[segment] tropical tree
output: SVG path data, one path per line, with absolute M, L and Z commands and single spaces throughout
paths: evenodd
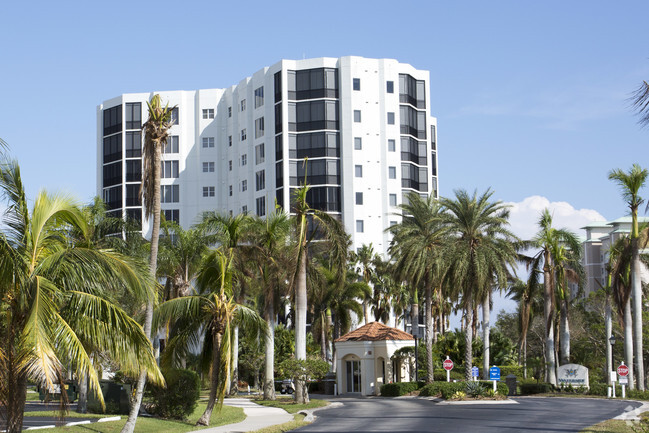
M 511 298 L 518 303 L 518 322 L 520 332 L 518 354 L 518 363 L 524 367 L 524 375 L 527 379 L 527 336 L 533 319 L 539 311 L 543 308 L 542 303 L 542 290 L 543 286 L 538 281 L 539 272 L 532 272 L 527 282 L 516 279 L 507 292 L 507 296 Z
M 232 289 L 232 259 L 227 250 L 216 249 L 210 252 L 205 258 L 197 277 L 198 292 L 194 294 L 169 300 L 160 305 L 155 311 L 154 329 L 158 329 L 173 320 L 179 321 L 184 324 L 169 340 L 163 354 L 162 363 L 170 365 L 185 356 L 191 348 L 201 345 L 200 366 L 203 371 L 210 374 L 210 391 L 206 409 L 196 425 L 208 425 L 215 406 L 220 410 L 226 391 L 232 358 L 231 343 L 231 335 L 234 324 L 244 324 L 258 329 L 263 328 L 264 322 L 254 310 L 235 302 Z
M 638 87 L 633 94 L 631 98 L 632 108 L 637 112 L 640 117 L 639 123 L 644 126 L 649 125 L 649 84 L 647 81 L 643 81 Z
M 357 251 L 352 253 L 352 259 L 356 264 L 356 272 L 360 274 L 363 280 L 366 284 L 370 284 L 374 275 L 374 262 L 377 256 L 371 243 L 369 245 L 363 244 Z M 370 312 L 372 300 L 372 294 L 367 299 L 363 299 L 363 316 L 364 324 L 370 323 Z
M 98 375 L 82 342 L 94 347 L 103 347 L 125 372 L 145 371 L 154 383 L 163 384 L 164 380 L 156 364 L 151 345 L 140 325 L 121 309 L 106 299 L 111 292 L 126 288 L 145 298 L 153 286 L 145 270 L 126 257 L 112 251 L 93 248 L 86 219 L 72 199 L 62 195 L 50 195 L 42 191 L 29 211 L 18 164 L 14 162 L 4 162 L 0 168 L 0 188 L 8 203 L 0 233 L 0 338 L 4 342 L 0 347 L 0 409 L 6 416 L 6 431 L 16 433 L 22 430 L 27 380 L 33 380 L 47 388 L 62 386 L 67 371 L 89 378 L 90 388 L 103 404 Z M 73 231 L 87 240 L 83 242 L 72 243 L 67 235 Z
M 610 180 L 614 181 L 621 189 L 623 198 L 629 207 L 632 220 L 631 234 L 630 235 L 632 251 L 631 274 L 631 279 L 633 306 L 633 310 L 634 352 L 636 364 L 636 376 L 638 389 L 644 392 L 645 386 L 645 379 L 643 358 L 642 325 L 642 290 L 640 276 L 640 261 L 638 243 L 639 232 L 638 227 L 638 208 L 644 201 L 639 194 L 640 189 L 644 186 L 649 175 L 649 171 L 640 167 L 638 164 L 634 164 L 627 173 L 620 169 L 616 169 L 611 171 L 608 176 Z
M 473 332 L 472 327 L 474 302 L 478 299 L 481 290 L 489 289 L 493 285 L 505 288 L 509 275 L 508 267 L 512 267 L 517 257 L 515 246 L 517 238 L 507 229 L 509 213 L 508 206 L 499 201 L 491 202 L 493 192 L 489 189 L 479 196 L 476 191 L 471 196 L 464 190 L 455 190 L 455 199 L 443 198 L 441 203 L 445 211 L 444 221 L 452 233 L 446 259 L 449 263 L 448 280 L 461 292 L 463 305 L 467 315 L 465 361 L 465 375 L 468 381 L 471 377 Z M 488 350 L 485 355 L 488 361 Z
M 160 95 L 156 94 L 147 102 L 148 110 L 148 120 L 141 126 L 144 133 L 144 142 L 142 155 L 143 171 L 143 180 L 140 193 L 144 207 L 145 217 L 151 221 L 151 233 L 149 267 L 150 276 L 155 279 L 157 275 L 157 258 L 158 254 L 161 207 L 161 170 L 162 150 L 166 146 L 169 130 L 172 124 L 172 107 L 162 105 Z M 146 371 L 142 371 L 139 376 L 127 421 L 120 433 L 133 433 L 141 405 L 147 375 Z M 156 302 L 155 291 L 146 302 L 144 322 L 144 332 L 150 340 L 154 306 Z
M 434 333 L 433 324 L 433 299 L 440 297 L 438 293 L 441 289 L 441 284 L 445 270 L 443 258 L 443 254 L 447 241 L 448 228 L 443 222 L 439 204 L 433 197 L 423 198 L 417 194 L 409 194 L 407 202 L 400 205 L 401 222 L 393 226 L 389 229 L 393 236 L 389 249 L 390 254 L 395 262 L 396 279 L 400 281 L 409 281 L 415 289 L 421 288 L 425 298 L 426 326 L 427 369 L 428 373 L 427 382 L 434 381 L 433 371 L 434 371 L 432 346 Z M 418 322 L 412 321 L 413 333 Z

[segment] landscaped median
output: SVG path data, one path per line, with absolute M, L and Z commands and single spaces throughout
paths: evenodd
M 506 399 L 509 390 L 506 384 L 498 382 L 497 387 L 494 393 L 492 381 L 470 381 L 448 382 L 436 381 L 426 385 L 422 382 L 398 382 L 381 386 L 381 396 L 390 397 L 394 397 L 408 395 L 417 395 L 423 397 L 438 397 L 447 400 L 485 399 L 500 400 Z

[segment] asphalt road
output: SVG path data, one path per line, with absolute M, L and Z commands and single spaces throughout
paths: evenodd
M 517 398 L 518 404 L 488 405 L 444 405 L 421 399 L 367 398 L 350 399 L 340 399 L 344 406 L 318 411 L 316 422 L 294 431 L 299 432 L 412 432 L 456 433 L 477 432 L 494 433 L 513 432 L 577 432 L 586 427 L 614 417 L 628 410 L 638 407 L 640 403 L 616 400 L 567 398 Z

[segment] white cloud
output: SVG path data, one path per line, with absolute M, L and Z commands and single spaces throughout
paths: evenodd
M 607 220 L 598 212 L 592 209 L 576 209 L 567 202 L 550 202 L 550 200 L 541 196 L 530 196 L 519 202 L 514 202 L 506 203 L 512 206 L 510 209 L 510 222 L 513 233 L 525 240 L 531 239 L 538 232 L 538 221 L 543 210 L 547 207 L 553 216 L 553 227 L 560 228 L 565 228 L 574 232 L 579 236 L 583 237 L 586 235 L 581 228 L 594 221 L 603 221 Z

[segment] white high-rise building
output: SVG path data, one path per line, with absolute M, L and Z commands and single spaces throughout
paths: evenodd
M 312 186 L 307 199 L 311 206 L 340 216 L 356 248 L 371 242 L 378 253 L 385 253 L 390 241 L 384 230 L 398 221 L 397 207 L 409 192 L 438 196 L 436 119 L 430 115 L 429 73 L 390 59 L 369 59 L 358 57 L 283 60 L 258 72 L 229 88 L 124 94 L 106 101 L 97 108 L 97 190 L 113 214 L 142 220 L 142 207 L 138 197 L 141 179 L 141 126 L 146 115 L 146 103 L 154 94 L 160 93 L 163 103 L 175 106 L 169 142 L 163 156 L 162 179 L 162 208 L 167 219 L 175 220 L 186 228 L 197 222 L 204 210 L 235 214 L 246 212 L 264 216 L 276 203 L 288 209 L 292 191 L 305 181 Z M 143 232 L 149 232 L 148 224 L 144 220 Z

